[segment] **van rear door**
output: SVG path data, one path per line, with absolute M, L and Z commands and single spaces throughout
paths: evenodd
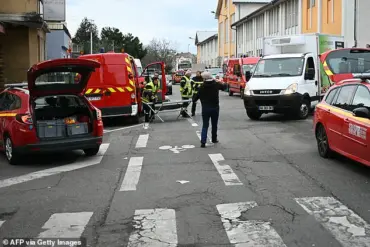
M 152 63 L 146 66 L 141 76 L 146 77 L 144 76 L 149 76 L 152 78 L 154 74 L 154 73 L 158 73 L 160 78 L 159 77 L 160 81 L 159 90 L 157 95 L 158 97 L 158 102 L 162 102 L 165 101 L 165 97 L 167 89 L 166 85 L 167 87 L 165 72 L 165 64 L 162 62 L 154 62 L 156 63 Z

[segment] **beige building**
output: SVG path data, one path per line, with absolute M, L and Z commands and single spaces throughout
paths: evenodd
M 46 22 L 43 19 L 43 0 L 1 0 L 0 11 L 0 84 L 16 82 L 21 82 L 26 80 L 27 70 L 34 64 L 45 60 L 45 43 L 46 33 L 49 32 Z

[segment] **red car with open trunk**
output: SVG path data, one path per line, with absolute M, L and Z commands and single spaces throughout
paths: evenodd
M 84 91 L 91 73 L 100 67 L 99 63 L 91 60 L 73 59 L 57 59 L 40 63 L 31 67 L 28 72 L 28 81 L 27 85 L 17 84 L 7 84 L 5 90 L 0 93 L 0 121 L 1 149 L 5 151 L 6 157 L 10 164 L 16 164 L 22 160 L 22 154 L 35 152 L 76 150 L 81 149 L 89 156 L 97 154 L 103 139 L 103 124 L 100 110 L 93 106 L 84 96 Z

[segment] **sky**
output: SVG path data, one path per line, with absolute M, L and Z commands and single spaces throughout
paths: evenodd
M 193 40 L 189 39 L 189 37 L 195 38 L 196 31 L 217 31 L 217 21 L 211 11 L 215 11 L 217 4 L 217 0 L 184 0 L 180 1 L 172 0 L 67 0 L 67 21 L 67 26 L 72 36 L 74 36 L 83 18 L 86 17 L 93 20 L 98 27 L 99 31 L 104 27 L 115 27 L 119 29 L 124 33 L 131 33 L 139 38 L 144 44 L 148 44 L 153 38 L 166 39 L 172 42 L 175 48 L 180 52 L 187 52 L 189 48 L 191 53 L 196 53 L 196 47 Z

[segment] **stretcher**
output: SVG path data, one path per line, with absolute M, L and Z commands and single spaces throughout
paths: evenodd
M 165 122 L 159 115 L 160 112 L 164 112 L 179 111 L 179 114 L 177 118 L 178 119 L 182 116 L 182 112 L 185 112 L 188 117 L 193 118 L 184 110 L 186 110 L 188 106 L 186 107 L 183 106 L 184 103 L 188 103 L 188 105 L 193 101 L 190 99 L 188 100 L 169 101 L 165 101 L 160 103 L 155 103 L 154 108 L 152 102 L 148 103 L 144 102 L 141 103 L 145 104 L 149 108 L 152 113 L 152 115 L 149 121 L 153 120 L 153 118 L 157 117 L 163 122 Z

